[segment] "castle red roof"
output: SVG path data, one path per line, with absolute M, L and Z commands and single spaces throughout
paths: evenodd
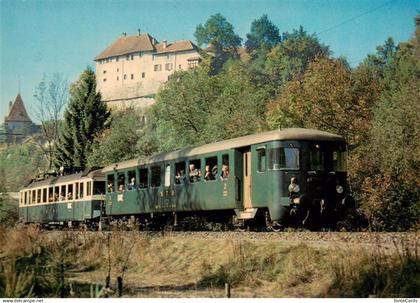
M 22 99 L 20 94 L 19 92 L 10 110 L 8 115 L 5 119 L 5 122 L 32 122 L 28 115 Z

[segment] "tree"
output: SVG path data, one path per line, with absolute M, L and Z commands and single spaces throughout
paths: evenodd
M 146 115 L 131 108 L 130 108 L 112 114 L 111 119 L 110 127 L 104 130 L 96 136 L 92 151 L 88 157 L 88 163 L 90 167 L 99 166 L 105 166 L 117 162 L 135 158 L 149 156 L 158 150 L 157 142 L 154 136 L 154 131 L 150 122 L 146 123 Z
M 275 101 L 269 104 L 267 115 L 268 123 L 271 128 L 296 126 L 321 129 L 342 135 L 346 138 L 349 144 L 357 145 L 366 140 L 372 114 L 372 107 L 379 96 L 378 84 L 373 75 L 366 70 L 358 70 L 352 73 L 340 59 L 319 58 L 310 64 L 307 70 L 300 79 L 289 82 L 284 90 Z
M 54 74 L 50 80 L 43 79 L 36 88 L 34 96 L 38 102 L 35 109 L 34 114 L 41 124 L 41 136 L 36 136 L 35 140 L 44 153 L 48 163 L 48 169 L 49 171 L 52 167 L 56 150 L 56 146 L 59 135 L 59 129 L 63 110 L 68 98 L 68 82 L 59 74 Z
M 390 230 L 405 230 L 409 228 L 417 228 L 420 224 L 420 180 L 418 173 L 420 166 L 420 121 L 419 116 L 420 110 L 419 95 L 420 71 L 419 44 L 415 42 L 420 38 L 420 25 L 418 22 L 415 36 L 407 43 L 400 43 L 391 63 L 384 71 L 383 77 L 387 84 L 379 100 L 374 109 L 370 145 L 371 155 L 368 160 L 375 169 L 375 174 L 370 175 L 363 180 L 361 197 L 364 199 L 363 208 L 371 220 L 376 223 L 374 227 Z
M 212 61 L 213 72 L 219 71 L 220 69 L 227 60 L 231 58 L 238 58 L 237 48 L 241 45 L 241 38 L 236 34 L 235 34 L 233 25 L 227 21 L 228 20 L 219 13 L 209 17 L 209 18 L 204 25 L 200 24 L 197 26 L 194 35 L 196 39 L 197 43 L 200 47 L 204 45 L 208 46 L 214 54 L 214 57 Z
M 245 43 L 246 51 L 254 57 L 266 55 L 272 48 L 281 42 L 281 38 L 279 33 L 279 29 L 269 20 L 267 15 L 264 15 L 258 19 L 254 20 L 251 25 L 250 32 L 246 35 L 247 39 Z
M 93 141 L 96 135 L 103 130 L 110 115 L 105 104 L 101 100 L 100 92 L 96 92 L 96 86 L 95 73 L 89 68 L 82 73 L 77 81 L 72 84 L 70 91 L 70 101 L 64 113 L 64 120 L 57 146 L 56 159 L 56 165 L 59 166 L 84 168 L 87 163 L 87 156 L 91 151 Z
M 330 53 L 329 48 L 323 44 L 320 43 L 315 35 L 310 35 L 300 27 L 299 30 L 295 30 L 291 33 L 283 33 L 282 42 L 272 49 L 272 50 L 267 56 L 264 73 L 268 76 L 270 86 L 273 88 L 276 95 L 286 83 L 296 77 L 304 73 L 310 63 L 318 57 L 328 57 Z
M 394 62 L 395 58 L 398 48 L 395 44 L 393 38 L 389 37 L 384 43 L 383 45 L 376 47 L 376 54 L 369 54 L 363 62 L 362 64 L 369 68 L 373 70 L 378 78 L 382 80 L 385 76 L 389 69 L 395 67 Z
M 158 94 L 156 104 L 152 107 L 157 126 L 157 133 L 160 145 L 164 151 L 189 146 L 193 146 L 257 132 L 264 128 L 264 116 L 265 106 L 269 96 L 265 91 L 254 84 L 247 70 L 241 62 L 235 62 L 226 67 L 217 76 L 209 76 L 206 68 L 199 67 L 193 70 L 177 73 L 172 77 Z

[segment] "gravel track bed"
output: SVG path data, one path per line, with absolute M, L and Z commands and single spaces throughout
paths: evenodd
M 396 245 L 401 248 L 402 244 L 411 249 L 417 247 L 419 243 L 419 232 L 403 232 L 399 233 L 395 232 L 384 233 L 370 232 L 295 232 L 290 232 L 168 232 L 164 234 L 164 237 L 202 239 L 226 239 L 237 240 L 260 241 L 282 241 L 305 242 L 313 242 L 345 244 L 364 244 L 371 245 L 392 246 Z

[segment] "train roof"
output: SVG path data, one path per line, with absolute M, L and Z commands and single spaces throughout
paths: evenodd
M 24 187 L 26 189 L 47 186 L 61 183 L 70 182 L 76 180 L 81 180 L 79 179 L 86 178 L 103 177 L 104 175 L 101 169 L 96 169 L 98 170 L 87 171 L 89 172 L 83 171 L 72 174 L 61 176 L 50 176 L 42 180 L 37 181 L 35 180 L 28 185 Z
M 189 157 L 198 155 L 243 147 L 266 142 L 278 140 L 300 140 L 307 141 L 311 140 L 318 141 L 340 141 L 345 142 L 345 139 L 341 136 L 327 132 L 313 129 L 295 128 L 286 128 L 241 137 L 217 142 L 195 147 L 191 147 L 182 149 L 167 153 L 163 153 L 145 158 L 139 158 L 116 163 L 109 165 L 102 169 L 102 173 L 106 173 L 112 171 L 115 167 L 118 169 L 123 169 L 156 162 L 173 160 L 182 157 Z

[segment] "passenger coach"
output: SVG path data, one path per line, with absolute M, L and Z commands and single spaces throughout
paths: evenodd
M 106 179 L 107 188 L 106 199 L 106 214 L 111 217 L 120 217 L 135 216 L 142 222 L 158 222 L 162 224 L 175 224 L 184 217 L 193 216 L 203 216 L 214 221 L 230 221 L 243 224 L 260 222 L 275 227 L 292 222 L 308 226 L 331 225 L 341 218 L 347 209 L 354 206 L 347 184 L 346 161 L 346 142 L 341 136 L 317 130 L 292 128 L 262 133 L 157 155 L 146 159 L 137 159 L 116 163 L 103 169 Z
M 67 226 L 78 225 L 81 223 L 89 223 L 98 222 L 103 214 L 103 203 L 105 191 L 105 180 L 104 176 L 100 170 L 91 171 L 87 170 L 85 171 L 67 175 L 57 176 L 51 175 L 33 181 L 27 186 L 20 191 L 19 204 L 19 216 L 21 221 L 25 223 L 36 223 L 44 225 L 52 225 Z

